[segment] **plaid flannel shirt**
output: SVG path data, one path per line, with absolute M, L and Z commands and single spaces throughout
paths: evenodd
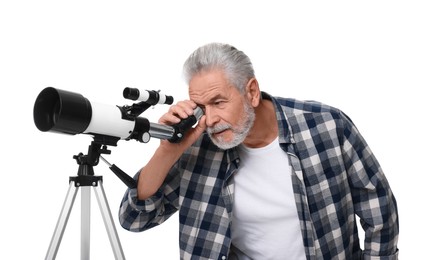
M 399 231 L 399 225 L 396 201 L 379 164 L 365 141 L 349 118 L 341 110 L 316 102 L 299 101 L 287 98 L 272 97 L 263 92 L 263 97 L 273 101 L 279 126 L 279 142 L 282 149 L 288 154 L 290 170 L 307 259 L 398 259 L 397 243 Z M 123 197 L 119 211 L 119 217 L 122 227 L 128 230 L 137 232 L 146 230 L 162 223 L 178 210 L 179 213 L 180 259 L 231 259 L 231 239 L 232 207 L 234 188 L 232 175 L 237 173 L 239 159 L 236 149 L 222 150 L 216 147 L 205 133 L 191 148 L 186 151 L 170 171 L 163 185 L 155 195 L 145 201 L 137 200 L 137 189 L 128 189 Z M 365 235 L 364 250 L 360 249 L 356 217 L 359 216 Z

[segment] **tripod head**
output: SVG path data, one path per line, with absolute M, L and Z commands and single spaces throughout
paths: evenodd
M 94 141 L 92 141 L 88 148 L 88 154 L 79 153 L 78 155 L 73 156 L 79 166 L 77 177 L 71 177 L 69 181 L 74 181 L 76 185 L 74 186 L 96 186 L 101 177 L 97 176 L 94 176 L 94 171 L 93 167 L 98 165 L 100 157 L 107 163 L 109 163 L 100 155 L 105 154 L 109 154 L 112 152 L 106 147 L 109 145 L 116 146 L 117 142 L 120 139 L 115 137 L 110 136 L 98 135 L 94 135 Z M 135 180 L 116 166 L 117 165 L 110 165 L 110 169 L 114 172 L 117 177 L 130 188 L 136 188 L 137 185 Z
M 112 152 L 107 149 L 107 144 L 103 140 L 100 135 L 96 135 L 91 143 L 88 148 L 88 154 L 85 156 L 82 152 L 77 155 L 73 156 L 79 166 L 78 174 L 76 175 L 83 176 L 90 176 L 94 175 L 93 166 L 98 165 L 100 156 L 102 154 L 109 154 Z

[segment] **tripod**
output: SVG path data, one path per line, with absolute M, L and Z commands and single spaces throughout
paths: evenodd
M 115 259 L 125 259 L 125 258 L 109 207 L 102 183 L 102 176 L 94 176 L 93 166 L 97 165 L 101 154 L 110 154 L 110 150 L 107 149 L 106 144 L 116 145 L 116 140 L 111 140 L 106 137 L 97 136 L 88 148 L 88 155 L 79 154 L 73 157 L 79 165 L 78 174 L 69 178 L 69 188 L 53 235 L 45 259 L 50 260 L 55 259 L 67 223 L 78 191 L 81 188 L 81 260 L 88 260 L 90 255 L 90 201 L 91 187 L 93 187 L 111 244 Z

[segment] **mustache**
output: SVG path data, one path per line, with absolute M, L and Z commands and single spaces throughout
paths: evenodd
M 209 127 L 207 128 L 207 132 L 208 134 L 212 134 L 224 131 L 225 130 L 227 130 L 232 128 L 230 124 L 220 124 L 222 125 L 217 125 L 213 127 Z

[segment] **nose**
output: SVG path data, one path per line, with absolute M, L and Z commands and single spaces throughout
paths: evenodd
M 207 127 L 211 127 L 215 125 L 219 120 L 219 116 L 217 115 L 216 111 L 213 110 L 213 108 L 206 106 L 204 109 L 204 110 L 206 117 L 206 125 Z

